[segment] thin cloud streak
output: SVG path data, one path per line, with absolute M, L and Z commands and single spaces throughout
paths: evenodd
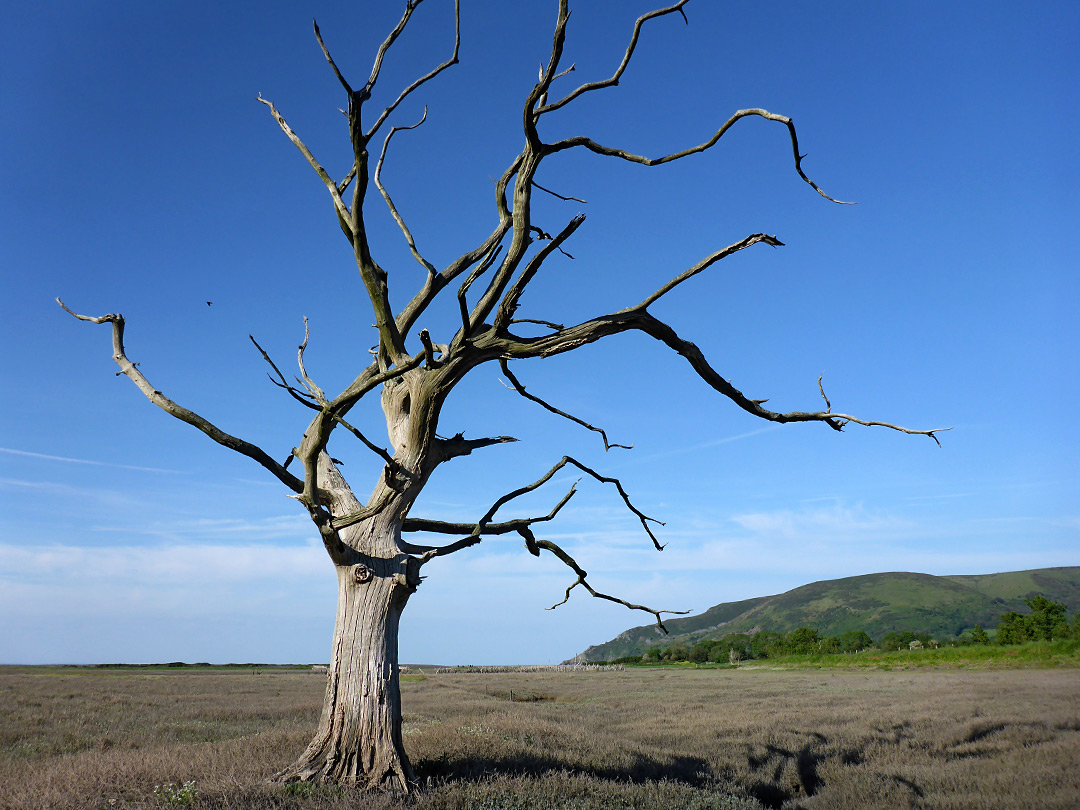
M 738 441 L 782 429 L 783 425 L 772 424 L 758 429 L 702 443 L 632 458 L 628 458 L 624 462 L 606 466 L 606 470 L 616 470 L 638 465 L 656 460 L 685 455 L 721 445 Z
M 209 537 L 226 538 L 254 538 L 261 541 L 284 540 L 295 542 L 308 542 L 313 532 L 307 515 L 281 515 L 257 520 L 223 519 L 175 520 L 161 522 L 140 523 L 129 525 L 96 524 L 88 527 L 87 531 L 97 533 L 138 535 L 147 538 L 186 543 L 198 543 L 200 539 Z
M 109 590 L 120 584 L 132 588 L 146 587 L 199 588 L 239 583 L 263 583 L 269 579 L 295 579 L 321 575 L 329 569 L 314 540 L 305 543 L 282 546 L 255 544 L 237 546 L 218 544 L 188 544 L 157 548 L 135 545 L 118 545 L 90 549 L 63 545 L 51 545 L 31 548 L 0 542 L 0 584 L 48 580 L 65 570 L 78 570 L 82 581 L 100 587 L 100 597 L 107 601 Z
M 51 461 L 109 467 L 139 471 L 172 474 L 182 474 L 181 471 L 149 467 L 129 465 L 75 458 L 56 456 L 0 447 L 0 452 L 15 455 Z

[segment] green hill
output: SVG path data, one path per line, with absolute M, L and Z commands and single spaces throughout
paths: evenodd
M 679 642 L 690 645 L 704 639 L 717 639 L 727 634 L 765 631 L 787 633 L 800 627 L 814 627 L 823 637 L 861 630 L 877 639 L 889 631 L 926 633 L 941 639 L 957 636 L 977 625 L 995 627 L 1002 613 L 1013 610 L 1027 612 L 1023 599 L 1038 594 L 1065 604 L 1070 613 L 1080 612 L 1080 566 L 980 575 L 937 576 L 903 572 L 880 573 L 812 583 L 778 595 L 719 604 L 698 615 L 664 621 L 671 635 L 664 636 L 654 624 L 629 629 L 610 641 L 586 649 L 578 660 L 596 661 L 641 654 L 650 646 L 666 646 Z

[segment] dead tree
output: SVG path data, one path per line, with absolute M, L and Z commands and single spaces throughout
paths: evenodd
M 767 400 L 748 397 L 722 376 L 695 345 L 649 311 L 651 306 L 680 285 L 732 254 L 758 244 L 783 245 L 775 236 L 754 232 L 699 259 L 638 303 L 571 325 L 517 316 L 523 294 L 553 254 L 561 252 L 586 219 L 579 214 L 550 234 L 533 220 L 530 207 L 535 192 L 552 193 L 535 182 L 541 164 L 572 150 L 586 150 L 600 156 L 654 167 L 709 150 L 740 120 L 758 116 L 787 129 L 797 175 L 824 198 L 835 202 L 805 174 L 793 120 L 760 108 L 737 110 L 704 142 L 661 157 L 646 157 L 579 135 L 549 142 L 540 134 L 544 120 L 570 105 L 588 103 L 590 94 L 618 85 L 647 22 L 670 15 L 684 16 L 685 0 L 640 16 L 635 22 L 623 58 L 611 76 L 560 91 L 573 67 L 563 68 L 564 37 L 570 13 L 568 0 L 559 0 L 549 59 L 523 101 L 521 150 L 494 184 L 495 226 L 479 244 L 441 269 L 425 258 L 381 179 L 382 167 L 393 135 L 421 124 L 386 127 L 400 103 L 459 61 L 460 13 L 458 7 L 450 57 L 405 87 L 388 106 L 363 115 L 389 50 L 410 21 L 422 0 L 408 0 L 400 20 L 378 48 L 369 78 L 357 88 L 339 70 L 316 25 L 315 37 L 344 92 L 353 167 L 342 180 L 333 179 L 269 99 L 259 98 L 326 187 L 341 231 L 350 245 L 378 332 L 378 345 L 358 365 L 359 373 L 343 391 L 330 397 L 306 372 L 307 326 L 298 354 L 299 377 L 291 382 L 256 342 L 277 386 L 312 412 L 312 419 L 285 463 L 166 397 L 125 354 L 123 316 L 90 317 L 66 310 L 79 319 L 112 325 L 113 360 L 156 406 L 205 432 L 212 440 L 259 463 L 289 489 L 318 529 L 339 578 L 338 605 L 323 713 L 314 739 L 296 762 L 276 775 L 276 779 L 338 781 L 409 788 L 415 779 L 402 744 L 397 642 L 399 618 L 428 561 L 478 545 L 485 536 L 517 533 L 532 556 L 550 553 L 571 568 L 573 579 L 562 601 L 579 585 L 592 595 L 652 614 L 662 628 L 662 612 L 595 590 L 581 566 L 561 546 L 536 536 L 537 525 L 553 519 L 576 492 L 572 486 L 546 515 L 496 520 L 497 511 L 569 467 L 610 487 L 636 517 L 657 550 L 663 549 L 652 528 L 653 520 L 636 507 L 618 479 L 607 477 L 566 455 L 538 479 L 502 496 L 474 523 L 455 523 L 410 516 L 411 507 L 437 467 L 488 446 L 515 441 L 511 436 L 442 438 L 437 430 L 444 399 L 464 377 L 484 363 L 496 363 L 519 395 L 602 436 L 605 448 L 613 447 L 603 430 L 561 410 L 527 390 L 510 368 L 523 360 L 555 356 L 620 333 L 640 331 L 679 354 L 703 381 L 743 410 L 770 423 L 820 422 L 837 431 L 852 423 L 935 437 L 936 430 L 914 430 L 833 411 L 822 389 L 826 410 L 781 412 L 764 407 Z M 376 261 L 368 237 L 366 201 L 373 184 L 426 276 L 408 303 L 395 313 L 390 303 L 391 274 Z M 332 433 L 339 429 L 349 432 L 384 463 L 369 497 L 358 499 L 326 451 Z M 364 399 L 378 399 L 385 417 L 390 449 L 366 436 L 349 421 L 349 413 Z M 456 296 L 461 323 L 439 340 L 417 325 L 438 297 Z M 459 538 L 440 546 L 411 544 L 402 536 L 411 532 L 438 533 Z

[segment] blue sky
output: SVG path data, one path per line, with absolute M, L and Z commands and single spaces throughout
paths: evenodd
M 1071 3 L 758 4 L 690 2 L 688 27 L 675 15 L 649 25 L 620 87 L 589 95 L 550 118 L 546 138 L 577 134 L 653 156 L 702 142 L 737 108 L 760 106 L 795 119 L 808 174 L 849 207 L 827 203 L 797 179 L 782 126 L 743 120 L 710 152 L 655 170 L 576 153 L 546 164 L 539 182 L 588 204 L 536 198 L 536 222 L 554 231 L 580 210 L 589 218 L 566 247 L 576 260 L 554 257 L 523 301 L 522 315 L 568 323 L 632 304 L 711 251 L 763 230 L 788 246 L 757 246 L 719 264 L 654 307 L 742 390 L 780 410 L 818 409 L 820 373 L 835 410 L 920 428 L 952 427 L 941 443 L 878 429 L 763 424 L 718 397 L 676 356 L 644 337 L 626 336 L 515 370 L 529 389 L 635 447 L 606 453 L 595 437 L 509 393 L 495 368 L 481 370 L 447 402 L 441 432 L 520 437 L 461 460 L 433 480 L 413 514 L 472 521 L 505 491 L 535 479 L 565 452 L 621 480 L 642 510 L 664 521 L 659 555 L 609 489 L 589 481 L 546 535 L 574 552 L 597 588 L 657 607 L 698 611 L 720 602 L 779 592 L 816 580 L 889 570 L 971 574 L 1080 563 L 1078 383 L 1077 156 L 1080 8 Z M 287 368 L 310 318 L 309 371 L 326 390 L 341 389 L 366 361 L 373 320 L 323 187 L 255 97 L 265 95 L 335 175 L 349 168 L 340 90 L 310 33 L 312 15 L 345 73 L 366 77 L 374 50 L 396 20 L 401 4 L 50 3 L 0 9 L 0 147 L 0 227 L 4 352 L 0 417 L 0 662 L 325 660 L 332 630 L 336 580 L 309 521 L 265 471 L 154 408 L 112 365 L 108 330 L 72 320 L 53 303 L 57 295 L 80 313 L 126 315 L 128 354 L 165 394 L 282 459 L 299 439 L 308 415 L 268 382 L 250 332 Z M 425 254 L 438 265 L 478 243 L 494 224 L 492 183 L 518 151 L 520 106 L 548 52 L 556 4 L 463 0 L 461 62 L 401 107 L 393 123 L 413 124 L 428 105 L 425 125 L 395 137 L 383 176 Z M 556 560 L 531 558 L 514 540 L 498 539 L 433 563 L 402 618 L 401 659 L 437 662 L 556 662 L 649 618 L 575 592 L 567 605 L 547 612 L 573 578 Z M 611 75 L 643 2 L 578 2 L 570 22 L 564 87 Z M 390 54 L 380 83 L 384 101 L 451 52 L 452 3 L 427 0 Z M 398 303 L 423 280 L 377 196 L 368 223 Z M 339 437 L 331 447 L 360 496 L 379 470 L 371 453 Z M 546 512 L 574 478 L 567 475 L 505 515 Z M 438 338 L 455 323 L 450 308 L 422 323 Z M 355 421 L 380 436 L 379 412 L 360 406 Z

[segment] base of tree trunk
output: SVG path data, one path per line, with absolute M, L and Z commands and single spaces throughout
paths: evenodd
M 269 781 L 276 783 L 308 782 L 318 784 L 339 784 L 409 793 L 415 789 L 416 779 L 407 757 L 400 754 L 382 752 L 364 762 L 354 753 L 335 761 L 330 759 L 329 752 L 321 752 L 310 758 L 306 755 L 288 768 L 273 775 Z
M 272 777 L 272 781 L 334 783 L 411 792 L 416 779 L 402 744 L 397 641 L 400 614 L 413 588 L 389 563 L 386 571 L 379 570 L 381 561 L 373 560 L 371 565 L 338 566 L 339 596 L 332 655 L 322 715 L 314 738 L 298 761 Z

